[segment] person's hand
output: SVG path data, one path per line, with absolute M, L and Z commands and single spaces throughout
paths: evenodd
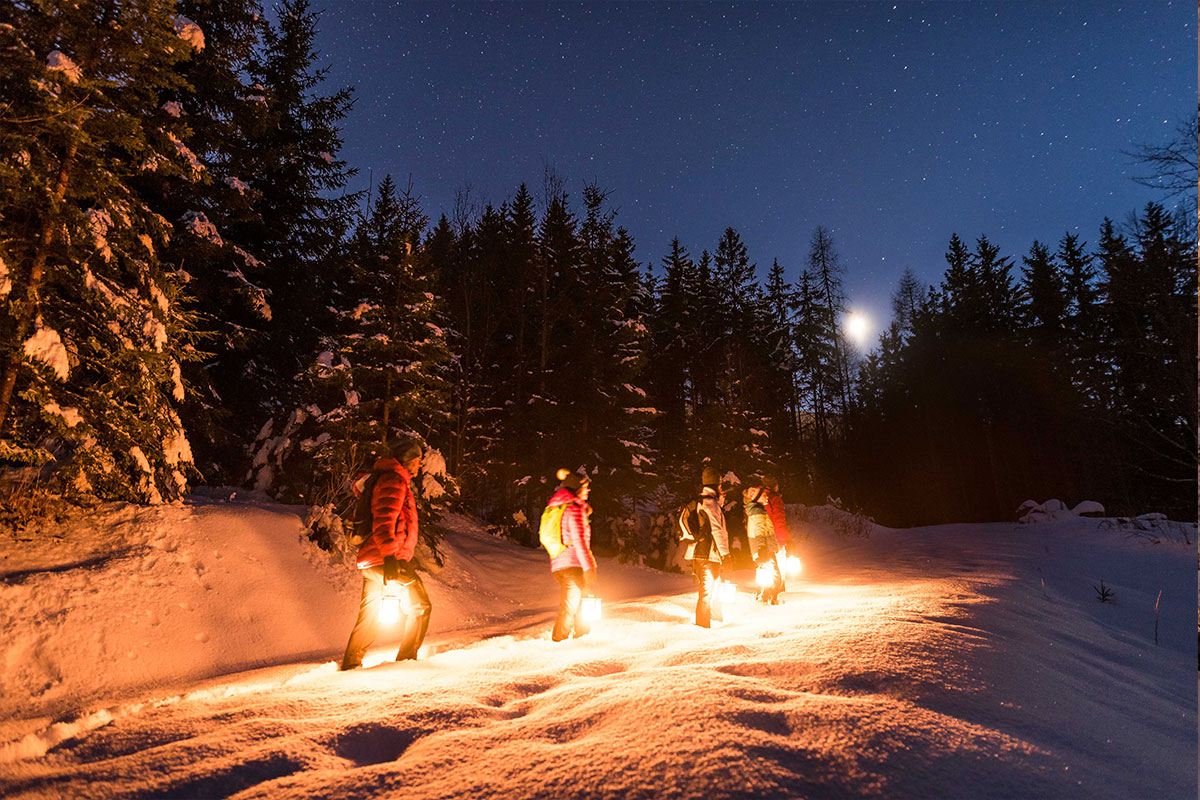
M 594 587 L 596 583 L 596 571 L 592 569 L 584 571 L 583 576 L 585 586 L 590 589 Z
M 395 581 L 399 579 L 400 562 L 393 556 L 384 556 L 383 562 L 384 578 L 385 583 L 391 581 Z

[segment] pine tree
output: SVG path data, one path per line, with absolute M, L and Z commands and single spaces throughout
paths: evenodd
M 419 247 L 427 220 L 410 188 L 399 193 L 389 175 L 381 183 L 374 203 L 351 239 L 352 279 L 342 293 L 349 302 L 340 310 L 337 329 L 326 337 L 305 371 L 296 407 L 272 419 L 259 434 L 254 450 L 254 486 L 287 500 L 327 507 L 338 495 L 344 481 L 372 463 L 382 453 L 379 445 L 396 436 L 415 437 L 431 447 L 419 489 L 424 500 L 443 508 L 453 484 L 446 476 L 439 445 L 449 432 L 450 358 L 439 299 L 431 290 L 434 284 L 428 253 Z
M 1024 257 L 1023 282 L 1022 286 L 1027 302 L 1024 307 L 1025 325 L 1042 354 L 1048 356 L 1057 352 L 1062 344 L 1067 307 L 1064 280 L 1047 247 L 1038 241 L 1034 241 L 1028 255 Z
M 0 293 L 4 310 L 0 317 L 0 455 L 11 464 L 52 464 L 54 480 L 72 492 L 153 503 L 182 495 L 192 472 L 190 447 L 177 412 L 186 391 L 180 379 L 180 365 L 190 357 L 191 319 L 181 304 L 180 277 L 166 269 L 159 254 L 174 234 L 171 222 L 158 215 L 138 190 L 140 177 L 151 170 L 180 187 L 204 178 L 205 166 L 185 143 L 191 132 L 184 122 L 161 110 L 162 97 L 189 89 L 177 66 L 205 46 L 201 29 L 165 4 L 43 3 L 0 6 L 0 186 Z
M 250 130 L 243 164 L 254 199 L 254 218 L 232 229 L 236 241 L 257 241 L 262 265 L 254 284 L 261 286 L 272 311 L 263 336 L 253 339 L 249 363 L 228 357 L 213 372 L 218 391 L 246 422 L 269 416 L 292 404 L 293 377 L 300 372 L 332 322 L 325 302 L 347 269 L 337 253 L 358 198 L 342 193 L 353 170 L 337 157 L 341 147 L 339 124 L 350 108 L 350 91 L 344 88 L 329 95 L 318 94 L 328 69 L 316 67 L 315 42 L 318 18 L 307 0 L 285 0 L 277 8 L 278 24 L 264 27 L 265 54 L 250 70 L 256 93 L 245 97 L 246 102 L 261 104 L 256 126 Z M 234 388 L 243 386 L 248 378 L 263 389 L 242 401 Z
M 817 394 L 821 401 L 821 410 L 816 416 L 820 430 L 818 439 L 822 447 L 827 447 L 835 433 L 838 439 L 845 434 L 845 415 L 849 405 L 850 382 L 847 349 L 838 321 L 846 310 L 841 278 L 843 271 L 832 237 L 827 229 L 818 225 L 811 237 L 808 270 L 815 295 L 813 333 L 819 338 L 819 347 L 826 355 L 814 364 L 818 371 L 815 377 L 820 384 Z
M 918 280 L 911 267 L 906 267 L 895 292 L 892 293 L 891 301 L 895 334 L 904 337 L 912 333 L 917 315 L 925 301 L 928 293 L 928 288 Z

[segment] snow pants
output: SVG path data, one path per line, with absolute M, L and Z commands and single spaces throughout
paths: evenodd
M 698 597 L 695 615 L 695 624 L 702 627 L 709 628 L 713 619 L 722 621 L 723 617 L 717 587 L 721 572 L 721 564 L 705 559 L 694 559 L 693 564 L 693 575 L 698 585 Z
M 379 626 L 378 616 L 385 592 L 399 594 L 401 614 L 401 643 L 396 661 L 415 659 L 426 634 L 431 612 L 429 597 L 420 578 L 413 569 L 401 569 L 398 580 L 385 585 L 383 566 L 377 566 L 360 570 L 363 577 L 363 587 L 358 616 L 350 637 L 342 662 L 342 670 L 359 667 L 367 650 L 377 638 Z
M 556 571 L 552 573 L 560 588 L 559 610 L 552 633 L 552 641 L 560 641 L 570 636 L 578 637 L 590 632 L 590 627 L 582 618 L 581 610 L 585 587 L 583 570 L 577 566 Z

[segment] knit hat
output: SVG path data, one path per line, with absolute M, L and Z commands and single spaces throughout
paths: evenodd
M 417 440 L 406 437 L 397 437 L 388 441 L 387 448 L 390 455 L 402 464 L 409 462 L 413 459 L 421 456 L 423 452 L 421 445 Z
M 716 470 L 710 466 L 705 466 L 702 472 L 701 480 L 702 486 L 708 486 L 717 487 L 720 483 L 720 476 Z
M 556 476 L 563 486 L 569 490 L 576 493 L 581 489 L 583 485 L 590 483 L 590 479 L 586 475 L 582 475 L 564 468 L 557 471 Z

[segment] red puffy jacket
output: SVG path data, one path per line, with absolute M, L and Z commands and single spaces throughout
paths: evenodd
M 596 569 L 596 562 L 590 548 L 590 524 L 588 519 L 591 509 L 586 502 L 566 488 L 559 488 L 547 503 L 548 507 L 566 505 L 561 521 L 561 536 L 565 549 L 551 560 L 552 572 L 574 567 L 587 571 Z
M 767 489 L 767 512 L 771 519 L 774 529 L 777 545 L 782 546 L 790 541 L 791 535 L 787 526 L 786 515 L 781 494 Z
M 410 560 L 414 555 L 418 534 L 418 525 L 415 498 L 411 489 L 412 477 L 395 458 L 379 458 L 372 469 L 382 473 L 375 483 L 371 503 L 373 524 L 371 534 L 358 550 L 356 565 L 360 569 L 383 565 L 384 556 L 393 556 L 401 560 Z M 359 491 L 357 480 L 354 491 Z

